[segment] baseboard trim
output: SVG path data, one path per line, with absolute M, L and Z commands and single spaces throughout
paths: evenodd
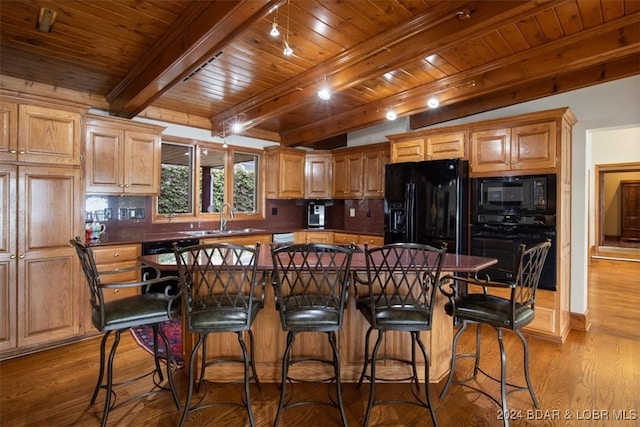
M 588 314 L 588 309 L 583 313 L 578 313 L 570 312 L 570 329 L 574 330 L 585 331 L 585 332 L 589 330 L 591 325 Z

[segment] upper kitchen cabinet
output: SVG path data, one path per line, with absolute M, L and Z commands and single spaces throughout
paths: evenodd
M 39 104 L 31 101 L 0 97 L 0 160 L 4 161 L 57 164 L 62 165 L 79 165 L 81 160 L 81 125 L 82 111 L 78 109 Z
M 389 161 L 389 148 L 387 143 L 335 150 L 333 154 L 333 197 L 345 199 L 354 198 L 384 198 L 384 167 Z
M 471 171 L 479 172 L 517 171 L 531 169 L 540 169 L 555 168 L 557 159 L 555 138 L 556 132 L 556 122 L 543 123 L 506 128 L 471 131 Z
M 561 168 L 560 159 L 562 155 L 563 139 L 567 139 L 562 129 L 570 128 L 577 121 L 568 108 L 563 108 L 524 115 L 489 121 L 470 124 L 470 175 L 476 176 L 556 173 Z
M 371 146 L 363 152 L 363 194 L 365 198 L 384 198 L 384 177 L 385 165 L 389 163 L 390 157 L 388 144 L 384 143 L 376 146 Z
M 160 135 L 164 128 L 146 124 L 141 124 L 125 120 L 103 117 L 93 116 L 88 118 L 86 129 L 86 192 L 96 194 L 115 194 L 156 195 L 159 190 L 159 178 L 161 139 Z
M 338 198 L 358 198 L 363 196 L 363 156 L 361 151 L 356 151 L 345 149 L 334 152 L 333 157 L 333 181 L 332 185 L 333 191 L 333 197 Z
M 306 154 L 305 161 L 305 198 L 310 199 L 330 199 L 332 195 L 332 156 L 330 152 L 311 152 Z
M 391 135 L 387 136 L 391 142 L 391 162 L 394 163 L 417 161 L 459 158 L 465 158 L 466 130 L 462 129 L 458 131 L 443 132 L 440 130 L 435 130 L 415 132 L 405 134 Z
M 305 152 L 298 149 L 282 147 L 269 147 L 265 149 L 266 169 L 266 198 L 271 199 L 293 199 L 305 197 Z

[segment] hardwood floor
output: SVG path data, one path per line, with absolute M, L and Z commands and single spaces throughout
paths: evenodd
M 589 277 L 589 305 L 592 327 L 589 332 L 572 331 L 563 345 L 533 337 L 529 338 L 532 380 L 540 405 L 540 411 L 536 411 L 527 393 L 520 392 L 509 395 L 509 407 L 518 418 L 512 421 L 511 426 L 636 426 L 640 421 L 640 293 L 638 287 L 638 264 L 598 261 L 592 265 Z M 104 393 L 92 407 L 89 401 L 96 380 L 99 339 L 86 341 L 0 363 L 0 425 L 5 427 L 50 425 L 57 426 L 99 426 Z M 438 398 L 443 382 L 430 385 L 440 427 L 477 426 L 499 426 L 497 406 L 484 396 L 453 385 L 443 400 Z M 109 417 L 109 426 L 176 426 L 180 417 L 169 393 L 162 393 L 117 409 Z M 369 426 L 404 426 L 431 425 L 427 411 L 406 404 L 374 408 Z M 321 406 L 297 408 L 284 413 L 281 426 L 324 426 L 341 425 L 337 411 Z M 249 425 L 244 411 L 236 408 L 220 407 L 190 414 L 187 426 L 236 426 Z M 137 346 L 129 334 L 123 334 L 116 368 L 123 375 L 135 373 L 151 367 L 152 358 Z M 252 388 L 254 414 L 258 427 L 272 425 L 279 396 L 276 384 L 263 384 L 262 391 Z M 361 425 L 368 392 L 368 384 L 358 389 L 354 384 L 346 384 L 343 393 L 349 425 Z M 483 334 L 483 358 L 486 369 L 498 375 L 497 350 L 494 332 L 486 328 Z M 508 379 L 521 382 L 521 347 L 510 332 L 505 337 L 507 353 L 512 361 Z M 213 398 L 233 398 L 239 395 L 239 385 L 209 387 Z M 316 398 L 326 398 L 326 385 L 296 385 L 296 395 L 306 393 Z M 409 388 L 404 384 L 381 384 L 379 390 L 389 396 L 406 396 Z M 186 393 L 185 376 L 179 373 L 175 376 L 182 399 Z M 145 385 L 127 386 L 124 395 L 146 390 Z M 460 343 L 467 349 L 473 344 L 472 334 L 467 334 Z M 469 372 L 469 366 L 460 366 L 459 372 Z M 480 385 L 498 389 L 484 381 Z

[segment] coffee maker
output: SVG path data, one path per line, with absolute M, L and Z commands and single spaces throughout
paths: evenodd
M 325 204 L 311 202 L 308 206 L 308 228 L 324 228 L 325 224 Z

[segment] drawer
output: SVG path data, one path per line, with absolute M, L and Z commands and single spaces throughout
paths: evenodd
M 102 283 L 123 283 L 140 281 L 141 273 L 140 269 L 136 270 L 119 273 L 110 274 L 101 276 L 100 279 Z M 134 267 L 140 264 L 136 261 L 130 261 L 126 262 L 97 265 L 99 271 L 112 271 L 118 269 L 122 269 Z
M 366 244 L 380 246 L 384 244 L 384 238 L 379 236 L 364 235 L 360 235 L 358 243 L 361 244 Z
M 334 243 L 343 244 L 358 243 L 358 235 L 356 234 L 344 233 L 335 232 L 334 235 Z
M 103 289 L 104 302 L 107 303 L 118 299 L 136 295 L 140 294 L 142 288 L 138 287 L 132 287 L 134 288 L 111 289 Z
M 127 245 L 108 246 L 92 248 L 96 264 L 114 263 L 115 262 L 137 260 L 140 254 L 140 244 L 131 244 Z

